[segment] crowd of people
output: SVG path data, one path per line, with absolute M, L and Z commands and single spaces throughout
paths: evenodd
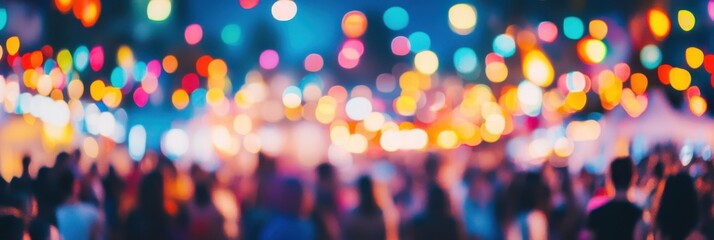
M 23 174 L 7 182 L 0 177 L 0 239 L 64 239 L 71 240 L 98 239 L 298 239 L 562 239 L 714 239 L 714 164 L 697 157 L 684 166 L 672 147 L 657 147 L 645 158 L 636 163 L 628 157 L 614 159 L 604 174 L 596 174 L 583 170 L 576 174 L 546 161 L 539 168 L 521 169 L 508 160 L 491 169 L 466 167 L 459 182 L 447 185 L 441 179 L 445 173 L 441 170 L 446 158 L 431 153 L 415 168 L 394 163 L 394 176 L 387 180 L 366 173 L 349 181 L 340 176 L 341 171 L 327 163 L 318 165 L 313 174 L 288 175 L 278 170 L 279 161 L 261 154 L 255 172 L 250 176 L 241 176 L 225 179 L 196 165 L 183 172 L 171 161 L 164 157 L 147 158 L 135 164 L 130 174 L 118 174 L 113 167 L 100 171 L 96 164 L 85 171 L 79 167 L 80 151 L 57 154 L 53 167 L 40 167 L 36 174 L 29 171 L 32 160 L 28 157 L 22 158 Z

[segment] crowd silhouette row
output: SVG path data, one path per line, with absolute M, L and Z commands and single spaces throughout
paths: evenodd
M 105 172 L 95 165 L 84 171 L 79 169 L 80 151 L 58 153 L 52 167 L 40 167 L 36 173 L 30 173 L 31 158 L 22 158 L 23 174 L 7 182 L 0 177 L 0 239 L 62 239 L 73 240 L 96 239 L 298 239 L 558 239 L 714 239 L 714 209 L 713 205 L 714 167 L 711 161 L 695 158 L 685 166 L 679 159 L 673 146 L 658 146 L 645 158 L 635 163 L 628 156 L 612 160 L 605 174 L 593 174 L 583 169 L 575 175 L 564 168 L 546 162 L 536 169 L 522 170 L 507 160 L 492 169 L 465 167 L 460 181 L 447 185 L 442 180 L 444 159 L 437 154 L 429 154 L 417 168 L 394 163 L 394 175 L 387 180 L 368 174 L 346 181 L 339 170 L 327 163 L 318 165 L 313 174 L 288 175 L 278 170 L 279 161 L 261 154 L 255 172 L 249 176 L 236 176 L 227 180 L 196 165 L 183 172 L 171 161 L 164 157 L 149 157 L 135 164 L 129 174 L 119 175 L 111 165 Z

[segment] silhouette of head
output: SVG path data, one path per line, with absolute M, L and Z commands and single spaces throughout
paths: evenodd
M 633 177 L 634 172 L 633 171 L 633 165 L 632 160 L 628 157 L 622 157 L 614 160 L 610 165 L 610 177 L 614 186 L 616 190 L 626 190 L 630 187 Z
M 284 214 L 295 217 L 299 217 L 301 212 L 303 200 L 303 196 L 304 192 L 303 187 L 299 180 L 294 178 L 289 178 L 284 180 L 283 180 L 280 186 L 281 190 L 282 190 L 280 194 L 281 198 L 279 201 L 281 210 Z
M 375 213 L 379 211 L 374 194 L 373 184 L 371 178 L 365 175 L 359 178 L 357 182 L 357 186 L 359 195 L 360 202 L 358 206 L 358 211 L 367 214 Z
M 427 158 L 424 163 L 424 169 L 426 174 L 429 181 L 435 181 L 437 180 L 440 168 L 440 159 L 437 154 L 432 153 L 427 156 Z
M 319 182 L 320 181 L 331 181 L 333 180 L 335 176 L 335 172 L 334 168 L 331 164 L 327 163 L 323 163 L 319 165 L 318 165 L 316 169 L 317 174 Z
M 69 166 L 70 155 L 66 152 L 60 152 L 56 157 L 55 164 L 55 168 L 65 168 Z
M 31 163 L 31 159 L 29 155 L 25 155 L 24 157 L 23 155 L 22 161 L 23 171 L 28 171 L 30 163 Z

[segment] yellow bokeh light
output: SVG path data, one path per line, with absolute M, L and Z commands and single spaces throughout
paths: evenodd
M 506 65 L 502 62 L 492 62 L 487 65 L 486 64 L 486 68 L 485 72 L 488 79 L 492 82 L 497 83 L 505 81 L 508 75 L 508 69 Z
M 671 23 L 669 18 L 663 10 L 659 9 L 651 9 L 648 13 L 648 24 L 650 30 L 656 38 L 661 39 L 665 37 L 670 33 Z
M 415 99 L 409 96 L 401 96 L 394 100 L 394 108 L 398 114 L 402 115 L 403 116 L 411 116 L 415 114 L 417 108 L 417 104 Z
M 553 67 L 548 59 L 542 51 L 538 50 L 532 50 L 525 55 L 523 62 L 523 67 L 524 75 L 528 80 L 541 87 L 545 87 L 549 86 L 552 82 L 554 77 L 554 71 Z
M 123 68 L 126 69 L 130 69 L 134 66 L 135 60 L 134 55 L 132 49 L 125 45 L 121 45 L 117 51 L 117 64 Z
M 107 107 L 112 108 L 117 108 L 121 103 L 123 95 L 122 94 L 121 89 L 112 87 L 106 87 L 106 92 L 103 97 L 102 100 Z
M 428 50 L 420 52 L 415 56 L 414 61 L 415 68 L 420 72 L 426 74 L 433 74 L 438 69 L 439 65 L 439 61 L 437 55 L 433 52 Z
M 181 89 L 177 89 L 172 95 L 172 102 L 175 108 L 179 110 L 181 110 L 187 107 L 189 102 L 189 96 L 188 94 L 185 90 Z
M 696 19 L 694 15 L 690 11 L 686 10 L 681 10 L 679 11 L 678 12 L 678 22 L 681 29 L 685 31 L 689 31 L 693 29 L 695 25 L 696 21 Z
M 106 93 L 106 87 L 103 81 L 99 80 L 95 80 L 90 86 L 90 96 L 91 96 L 93 100 L 98 101 L 103 98 Z
M 591 36 L 596 39 L 600 39 L 600 40 L 605 38 L 608 32 L 608 28 L 607 24 L 603 20 L 597 19 L 596 20 L 592 20 L 589 24 L 589 31 Z
M 458 141 L 458 137 L 455 131 L 451 130 L 446 130 L 440 132 L 437 137 L 437 145 L 442 148 L 447 149 L 452 149 L 456 147 L 457 147 Z
M 581 110 L 585 105 L 587 101 L 587 97 L 585 92 L 569 92 L 565 99 L 565 103 L 567 107 L 575 111 Z
M 12 36 L 6 40 L 6 47 L 5 45 L 8 54 L 11 55 L 15 55 L 18 53 L 20 46 L 20 41 L 18 36 Z
M 574 144 L 569 139 L 562 137 L 556 140 L 553 147 L 553 151 L 557 157 L 566 157 L 570 156 L 573 152 L 574 148 Z
M 707 108 L 707 103 L 705 99 L 700 96 L 693 96 L 689 101 L 689 107 L 691 112 L 697 116 L 701 116 L 706 112 Z
M 595 39 L 584 39 L 579 42 L 577 47 L 579 57 L 586 63 L 595 64 L 602 62 L 605 58 L 607 54 L 607 47 L 602 41 Z
M 448 16 L 449 20 L 449 24 L 452 30 L 456 33 L 462 35 L 466 35 L 472 32 L 477 22 L 477 13 L 475 8 L 468 4 L 464 4 L 462 3 L 454 5 L 449 9 Z
M 340 121 L 336 121 L 338 122 L 333 123 L 331 128 L 330 131 L 330 138 L 331 140 L 335 145 L 342 146 L 346 145 L 349 142 L 350 134 L 351 136 L 348 126 L 345 122 Z
M 670 83 L 673 88 L 680 91 L 684 91 L 685 90 L 690 86 L 691 82 L 691 76 L 690 74 L 687 70 L 680 68 L 675 67 L 671 69 L 669 73 Z
M 502 134 L 505 128 L 506 124 L 505 118 L 500 114 L 491 114 L 485 118 L 485 124 L 486 130 L 490 133 L 495 135 L 499 135 Z
M 704 59 L 704 55 L 703 51 L 695 47 L 690 47 L 685 50 L 686 61 L 689 67 L 693 68 L 691 69 L 696 69 L 700 67 L 703 63 Z
M 208 75 L 210 78 L 214 78 L 221 79 L 225 78 L 227 74 L 227 66 L 225 62 L 221 59 L 216 58 L 211 61 L 208 66 Z
M 483 125 L 481 125 L 479 130 L 480 136 L 482 140 L 489 143 L 493 143 L 499 140 L 501 136 L 500 134 L 494 134 L 489 132 L 484 123 Z
M 225 96 L 222 90 L 223 89 L 213 88 L 207 91 L 206 96 L 206 102 L 211 106 L 218 106 L 225 100 Z
M 327 124 L 333 121 L 335 117 L 335 114 L 337 105 L 337 101 L 333 97 L 329 96 L 323 96 L 318 100 L 318 104 L 315 113 L 315 117 L 320 123 Z

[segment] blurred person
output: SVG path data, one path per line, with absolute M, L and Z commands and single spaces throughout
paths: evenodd
M 581 228 L 585 223 L 584 209 L 577 199 L 573 190 L 570 175 L 567 168 L 563 167 L 555 167 L 547 163 L 542 168 L 543 175 L 550 189 L 551 193 L 552 210 L 549 215 L 549 239 L 575 239 L 579 236 Z
M 138 192 L 138 200 L 135 208 L 130 212 L 126 222 L 126 229 L 125 233 L 127 239 L 140 240 L 155 240 L 172 239 L 169 216 L 166 212 L 164 204 L 164 190 L 163 177 L 159 171 L 152 171 L 144 176 L 140 182 Z
M 80 190 L 79 183 L 72 172 L 66 170 L 60 175 L 59 182 L 60 192 L 62 193 L 63 203 L 57 207 L 56 214 L 59 231 L 64 239 L 82 240 L 87 239 L 101 239 L 102 222 L 100 213 L 96 207 L 86 203 L 81 202 L 79 198 Z
M 392 199 L 399 218 L 398 220 L 399 224 L 397 231 L 400 236 L 405 236 L 408 231 L 408 221 L 420 210 L 413 192 L 414 181 L 406 166 L 401 165 L 396 167 L 396 173 L 392 181 L 389 182 L 390 186 L 393 190 L 394 193 Z
M 346 218 L 344 223 L 342 239 L 349 240 L 356 239 L 354 240 L 369 239 L 373 240 L 386 239 L 387 235 L 385 221 L 383 213 L 376 200 L 374 187 L 372 179 L 368 176 L 362 176 L 357 181 L 357 187 L 359 198 L 359 202 L 357 206 Z
M 442 169 L 440 157 L 434 153 L 429 153 L 423 165 L 426 179 L 427 186 L 434 184 L 440 185 L 440 174 Z
M 255 240 L 260 239 L 261 235 L 265 226 L 272 216 L 272 212 L 270 208 L 270 190 L 277 185 L 276 180 L 277 164 L 274 159 L 261 152 L 258 155 L 258 165 L 253 176 L 250 180 L 250 186 L 253 188 L 252 195 L 243 199 L 241 208 L 244 212 L 240 215 L 246 216 L 242 222 L 243 238 L 247 240 Z
M 56 228 L 56 221 L 54 195 L 55 192 L 53 187 L 54 183 L 51 179 L 51 169 L 46 167 L 41 167 L 38 172 L 36 179 L 33 182 L 33 191 L 35 199 L 33 208 L 36 208 L 36 216 L 31 220 L 30 227 L 31 236 L 33 233 L 39 237 L 48 235 L 51 229 Z M 38 238 L 32 237 L 34 239 Z
M 316 238 L 314 225 L 309 220 L 302 217 L 302 213 L 304 201 L 304 191 L 302 185 L 298 179 L 292 178 L 284 179 L 280 184 L 279 203 L 276 210 L 277 214 L 269 221 L 261 235 L 261 239 L 266 240 L 281 240 L 285 239 L 300 240 L 310 240 Z
M 116 239 L 120 238 L 121 232 L 119 209 L 120 200 L 122 193 L 125 189 L 125 184 L 121 177 L 118 176 L 114 167 L 110 165 L 106 176 L 102 180 L 102 184 L 104 192 L 104 204 L 103 204 L 107 230 L 109 234 L 109 239 Z
M 622 157 L 614 160 L 610 165 L 609 171 L 611 183 L 615 190 L 615 194 L 612 199 L 599 208 L 597 208 L 590 213 L 588 219 L 588 227 L 595 239 L 632 239 L 636 238 L 635 231 L 642 218 L 642 210 L 628 200 L 627 195 L 635 177 L 633 162 L 629 157 Z
M 530 172 L 516 175 L 508 189 L 507 198 L 507 208 L 504 237 L 509 240 L 522 239 L 543 240 L 548 238 L 548 213 L 550 206 L 549 191 L 540 174 Z
M 657 239 L 677 240 L 692 239 L 698 239 L 703 238 L 695 231 L 699 218 L 699 206 L 696 191 L 691 177 L 684 172 L 677 174 L 667 178 L 660 200 L 659 208 L 656 218 L 656 231 Z
M 311 218 L 315 226 L 317 240 L 339 239 L 340 231 L 339 221 L 341 214 L 339 195 L 340 194 L 339 181 L 336 175 L 334 167 L 328 163 L 322 163 L 316 168 L 317 180 L 315 194 L 315 202 L 313 212 Z
M 96 163 L 93 163 L 90 167 L 89 171 L 81 178 L 80 185 L 80 201 L 91 204 L 97 207 L 101 207 L 104 202 L 104 197 L 105 191 L 102 186 L 101 179 Z
M 447 194 L 439 186 L 431 185 L 428 190 L 427 204 L 425 210 L 414 218 L 411 222 L 411 233 L 408 238 L 417 240 L 426 239 L 460 239 L 460 232 L 457 220 L 450 214 L 449 201 Z
M 25 233 L 24 231 L 25 227 L 23 219 L 22 202 L 17 198 L 4 189 L 0 189 L 0 239 L 15 240 L 21 240 L 25 238 Z M 1 185 L 0 187 L 7 187 Z
M 199 180 L 194 185 L 194 197 L 192 202 L 188 206 L 189 225 L 188 226 L 189 239 L 197 239 L 216 240 L 225 239 L 225 235 L 223 231 L 223 218 L 213 203 L 212 200 L 210 183 L 206 180 Z
M 10 191 L 16 194 L 20 194 L 28 196 L 32 194 L 32 179 L 29 172 L 29 167 L 31 162 L 31 158 L 26 155 L 22 159 L 22 173 L 20 177 L 13 177 L 10 183 Z
M 705 239 L 714 239 L 714 172 L 709 170 L 708 172 L 698 177 L 695 182 L 696 189 L 699 196 L 698 197 L 700 200 L 700 222 L 699 231 L 704 235 Z
M 495 197 L 495 190 L 493 184 L 485 173 L 481 172 L 477 172 L 468 177 L 468 193 L 463 204 L 462 212 L 463 222 L 466 232 L 471 239 L 496 239 L 500 237 L 500 233 L 496 214 Z

